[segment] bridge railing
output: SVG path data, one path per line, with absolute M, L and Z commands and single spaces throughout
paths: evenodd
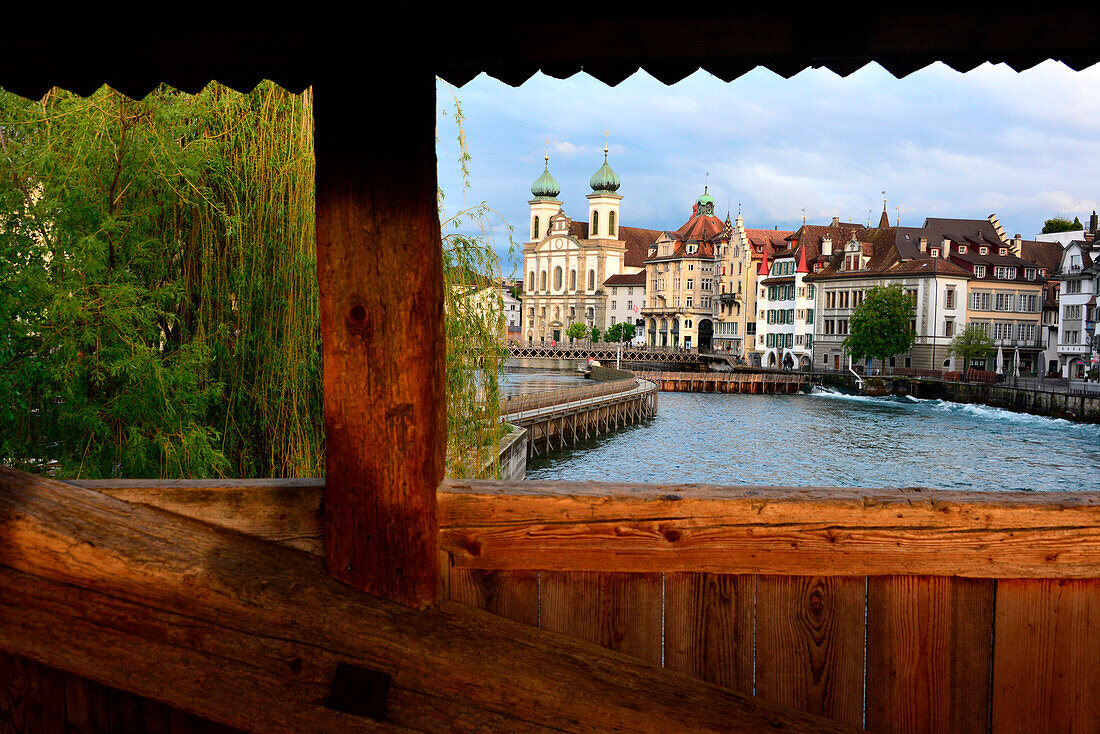
M 554 389 L 535 393 L 508 396 L 500 402 L 502 416 L 575 402 L 586 399 L 628 391 L 637 387 L 637 379 L 631 378 L 598 383 L 582 387 Z

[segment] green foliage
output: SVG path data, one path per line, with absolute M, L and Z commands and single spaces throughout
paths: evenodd
M 573 339 L 582 339 L 586 337 L 588 333 L 587 327 L 582 323 L 571 323 L 566 331 L 566 336 L 567 336 Z
M 868 290 L 863 300 L 853 313 L 850 320 L 850 331 L 844 342 L 844 347 L 855 360 L 873 357 L 885 360 L 889 357 L 909 351 L 912 346 L 915 336 L 910 323 L 914 312 L 914 303 L 897 284 L 885 287 L 876 286 Z
M 614 324 L 608 328 L 604 336 L 605 342 L 628 342 L 634 338 L 636 332 L 636 328 L 634 324 L 623 322 Z
M 314 258 L 312 111 L 310 92 L 296 96 L 267 83 L 245 96 L 214 84 L 195 96 L 163 88 L 136 102 L 105 87 L 86 99 L 56 90 L 35 103 L 0 92 L 0 183 L 1 249 L 0 323 L 7 324 L 0 411 L 13 422 L 0 440 L 0 461 L 74 477 L 308 476 L 323 473 L 320 343 Z
M 1083 228 L 1078 218 L 1072 222 L 1063 217 L 1058 216 L 1045 220 L 1042 233 L 1046 234 L 1080 230 Z
M 501 280 L 501 263 L 495 251 L 490 218 L 496 213 L 484 203 L 463 209 L 449 217 L 444 214 L 444 195 L 440 189 L 438 197 L 441 212 L 445 291 L 447 443 L 446 474 L 451 477 L 469 477 L 489 474 L 499 476 L 499 442 L 508 429 L 501 421 L 502 374 L 508 357 L 506 345 L 507 328 L 501 291 L 497 285 Z M 452 89 L 453 110 L 441 109 L 443 116 L 453 116 L 461 154 L 459 158 L 464 184 L 468 187 L 470 158 L 463 128 L 461 106 Z M 515 246 L 509 234 L 509 248 Z
M 312 92 L 295 95 L 265 83 L 246 96 L 214 84 L 193 96 L 162 88 L 138 102 L 105 88 L 84 99 L 58 90 L 34 102 L 0 91 L 0 462 L 68 477 L 319 476 L 324 470 L 323 405 L 315 239 Z M 458 234 L 460 221 L 483 222 L 488 209 L 482 204 L 444 221 L 447 309 L 448 472 L 455 476 L 495 461 L 501 431 L 498 401 L 505 329 L 498 287 L 499 262 L 485 237 Z
M 983 358 L 991 354 L 995 346 L 993 341 L 984 328 L 976 324 L 969 324 L 953 338 L 948 350 L 950 354 L 964 359 L 964 370 L 971 360 Z
M 590 333 L 591 341 L 594 343 L 599 343 L 600 339 L 601 332 L 599 328 L 595 326 L 593 326 Z

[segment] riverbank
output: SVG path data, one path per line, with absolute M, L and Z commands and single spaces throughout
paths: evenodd
M 1086 423 L 1100 423 L 1100 396 L 1075 395 L 1061 392 L 1001 385 L 992 385 L 895 376 L 862 378 L 864 383 L 872 383 L 884 394 L 899 396 L 910 395 L 919 399 L 935 399 L 967 404 L 980 404 L 1013 411 Z M 851 375 L 828 373 L 821 376 L 821 384 L 853 391 L 859 391 L 855 377 Z

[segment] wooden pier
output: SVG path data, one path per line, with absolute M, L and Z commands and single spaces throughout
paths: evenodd
M 809 375 L 797 372 L 745 371 L 715 373 L 671 372 L 647 372 L 641 373 L 646 379 L 655 382 L 661 391 L 672 392 L 747 393 L 758 394 L 792 394 L 798 392 L 811 383 Z
M 648 419 L 656 414 L 658 386 L 650 380 L 633 378 L 519 396 L 502 402 L 501 411 L 503 417 L 510 423 L 527 429 L 528 457 L 543 456 L 554 450 L 566 447 Z

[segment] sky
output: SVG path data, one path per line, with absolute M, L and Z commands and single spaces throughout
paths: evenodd
M 483 74 L 458 89 L 438 82 L 438 169 L 446 219 L 466 208 L 484 204 L 492 210 L 481 225 L 465 219 L 457 228 L 466 233 L 483 232 L 502 257 L 505 275 L 521 260 L 529 215 L 530 185 L 543 172 L 543 157 L 549 150 L 551 172 L 559 184 L 566 214 L 587 221 L 588 180 L 602 163 L 606 135 L 610 164 L 622 180 L 621 224 L 659 230 L 675 230 L 689 218 L 694 200 L 708 184 L 719 216 L 740 210 L 747 228 L 795 229 L 804 221 L 826 225 L 834 215 L 846 221 L 877 223 L 886 197 L 892 225 L 900 213 L 901 225 L 918 227 L 926 217 L 983 218 L 996 212 L 1007 234 L 1032 238 L 1052 215 L 1085 222 L 1100 202 L 1100 64 L 1079 72 L 1050 60 L 1023 72 L 988 63 L 962 75 L 939 62 L 899 80 L 874 63 L 844 78 L 826 69 L 808 69 L 788 80 L 760 67 L 728 84 L 702 70 L 669 87 L 640 71 L 613 88 L 582 73 L 562 81 L 538 74 L 516 89 Z M 457 102 L 469 150 L 469 177 L 462 176 L 455 111 Z M 519 253 L 509 259 L 508 225 Z

